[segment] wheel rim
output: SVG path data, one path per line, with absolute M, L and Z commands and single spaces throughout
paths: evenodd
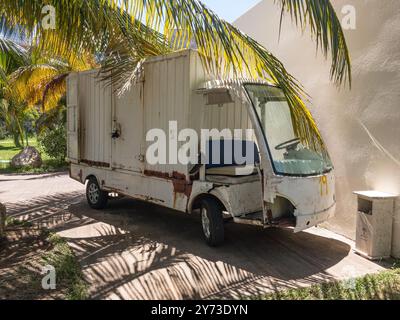
M 202 218 L 202 223 L 203 231 L 206 237 L 209 238 L 210 238 L 210 221 L 207 213 L 207 209 L 206 208 L 202 208 L 201 214 Z
M 94 183 L 91 183 L 89 186 L 88 194 L 90 202 L 94 204 L 96 204 L 98 202 L 100 194 L 98 186 Z

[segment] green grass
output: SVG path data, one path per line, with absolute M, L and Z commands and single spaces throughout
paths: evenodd
M 360 278 L 352 279 L 345 281 L 331 282 L 312 286 L 307 288 L 293 289 L 279 292 L 258 297 L 255 299 L 266 300 L 400 300 L 400 270 L 398 267 L 400 266 L 397 262 L 394 269 L 377 274 L 369 275 Z
M 3 139 L 5 140 L 0 140 L 0 160 L 12 160 L 10 159 L 22 149 L 15 147 L 14 143 L 12 139 Z
M 80 266 L 67 242 L 55 233 L 48 233 L 47 240 L 52 244 L 53 248 L 42 257 L 44 263 L 52 266 L 56 269 L 57 284 L 67 288 L 67 299 L 72 300 L 84 300 L 88 298 L 88 287 L 86 282 L 84 281 L 82 272 Z
M 54 172 L 68 169 L 67 168 L 67 164 L 63 161 L 53 159 L 47 154 L 40 150 L 36 137 L 32 137 L 28 139 L 29 145 L 34 147 L 38 149 L 41 154 L 43 164 L 41 168 L 35 168 L 27 167 L 18 169 L 10 167 L 10 165 L 6 163 L 1 163 L 1 160 L 11 160 L 13 156 L 20 152 L 23 149 L 15 147 L 13 139 L 6 139 L 0 140 L 0 174 L 13 173 L 33 173 L 38 174 L 43 173 Z
M 6 227 L 30 227 L 33 225 L 30 221 L 20 220 L 13 217 L 7 216 L 5 222 Z
M 43 165 L 39 168 L 26 167 L 22 168 L 13 168 L 8 165 L 4 167 L 0 167 L 0 174 L 39 174 L 55 172 L 64 171 L 68 170 L 68 166 L 65 162 L 61 162 L 57 160 L 43 160 Z
M 13 156 L 20 152 L 23 148 L 19 148 L 15 146 L 13 139 L 9 138 L 5 138 L 7 139 L 0 140 L 0 160 L 11 160 Z M 37 139 L 36 137 L 30 137 L 28 140 L 29 146 L 32 146 L 36 148 L 39 148 L 38 144 Z M 48 155 L 42 152 L 41 157 L 42 155 L 42 160 L 49 160 L 50 158 Z

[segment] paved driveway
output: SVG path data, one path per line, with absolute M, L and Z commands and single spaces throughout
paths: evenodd
M 178 213 L 141 202 L 128 199 L 111 201 L 108 208 L 103 211 L 96 211 L 89 208 L 84 197 L 84 187 L 64 174 L 54 174 L 45 176 L 0 176 L 0 201 L 5 202 L 11 215 L 36 222 L 59 232 L 72 246 L 82 266 L 86 278 L 90 284 L 91 297 L 97 299 L 184 299 L 207 298 L 240 298 L 292 287 L 303 286 L 335 279 L 342 279 L 381 271 L 382 267 L 353 253 L 351 241 L 320 228 L 315 228 L 295 235 L 289 231 L 275 229 L 261 230 L 256 227 L 237 225 L 230 223 L 226 225 L 226 242 L 221 248 L 209 248 L 203 243 L 200 222 L 197 217 Z

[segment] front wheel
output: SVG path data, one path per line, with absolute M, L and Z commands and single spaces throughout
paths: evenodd
M 91 177 L 88 182 L 86 188 L 86 193 L 87 201 L 90 207 L 98 210 L 103 209 L 106 207 L 108 199 L 108 192 L 101 190 L 96 178 L 92 177 Z
M 214 247 L 218 246 L 222 244 L 224 240 L 224 225 L 223 216 L 221 208 L 219 204 L 216 200 L 212 199 L 203 199 L 201 203 L 201 216 L 203 233 L 206 241 L 209 246 Z

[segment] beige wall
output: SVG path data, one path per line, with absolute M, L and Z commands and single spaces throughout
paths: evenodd
M 286 16 L 279 44 L 278 37 L 280 11 L 273 0 L 264 0 L 237 20 L 235 24 L 243 31 L 254 37 L 281 59 L 287 68 L 297 79 L 301 81 L 312 98 L 311 110 L 319 125 L 328 146 L 336 168 L 338 209 L 336 218 L 329 222 L 330 228 L 354 239 L 355 231 L 355 199 L 351 192 L 355 190 L 373 189 L 400 194 L 400 0 L 332 0 L 340 19 L 344 16 L 340 12 L 344 5 L 352 5 L 356 8 L 357 18 L 356 30 L 345 31 L 352 58 L 353 68 L 353 86 L 351 91 L 343 89 L 339 90 L 329 82 L 329 65 L 324 60 L 321 54 L 316 55 L 315 46 L 307 33 L 302 35 Z

